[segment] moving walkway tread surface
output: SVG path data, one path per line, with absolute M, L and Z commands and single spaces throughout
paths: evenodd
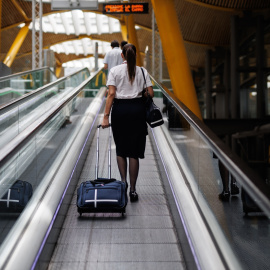
M 137 185 L 137 191 L 139 195 L 139 201 L 134 203 L 128 202 L 125 216 L 115 213 L 84 214 L 81 218 L 77 212 L 76 201 L 76 190 L 75 192 L 66 217 L 53 255 L 48 269 L 131 269 L 186 269 L 185 264 L 167 204 L 154 153 L 148 137 L 147 142 L 145 159 L 140 160 L 140 170 Z M 82 171 L 78 185 L 83 181 L 95 179 L 96 146 L 96 137 L 94 137 L 85 165 Z M 107 158 L 108 136 L 108 129 L 100 131 L 100 166 L 99 173 L 100 177 L 107 176 Z M 112 177 L 120 179 L 115 156 L 115 146 L 113 142 L 112 147 Z

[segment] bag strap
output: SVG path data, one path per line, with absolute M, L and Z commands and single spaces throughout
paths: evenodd
M 146 80 L 144 72 L 142 67 L 140 67 L 143 75 L 145 87 L 147 94 L 148 96 L 148 89 L 146 85 Z

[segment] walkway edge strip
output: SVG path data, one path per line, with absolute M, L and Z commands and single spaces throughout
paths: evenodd
M 213 241 L 206 225 L 188 187 L 187 186 L 173 154 L 171 151 L 172 148 L 177 153 L 176 157 L 181 156 L 176 146 L 169 146 L 173 142 L 166 139 L 170 137 L 169 133 L 165 130 L 164 126 L 152 129 L 152 132 L 167 176 L 179 213 L 181 219 L 187 235 L 187 239 L 189 240 L 190 247 L 194 257 L 198 269 L 216 270 L 217 269 L 226 269 Z M 237 264 L 237 260 L 232 260 Z

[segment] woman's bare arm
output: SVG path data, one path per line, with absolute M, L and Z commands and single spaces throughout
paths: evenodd
M 101 125 L 103 129 L 109 127 L 109 117 L 110 113 L 114 98 L 115 98 L 116 88 L 115 86 L 111 85 L 109 85 L 108 95 L 107 98 L 105 108 L 103 120 Z

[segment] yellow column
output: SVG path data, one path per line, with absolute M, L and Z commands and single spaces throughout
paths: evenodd
M 127 39 L 128 43 L 132 43 L 136 47 L 137 51 L 137 58 L 136 63 L 138 66 L 142 66 L 142 63 L 141 58 L 139 45 L 138 43 L 136 31 L 134 22 L 133 15 L 127 15 L 129 16 L 125 16 L 125 25 L 127 29 Z M 122 31 L 122 26 L 121 29 Z
M 19 32 L 13 43 L 6 56 L 4 60 L 4 64 L 8 66 L 9 67 L 11 66 L 22 44 L 26 37 L 29 30 L 29 23 L 23 27 Z
M 57 66 L 56 69 L 55 74 L 57 78 L 59 78 L 61 74 L 62 70 L 62 66 Z
M 58 79 L 61 75 L 62 71 L 62 64 L 56 56 L 55 57 L 56 62 L 55 69 L 55 74 Z
M 185 104 L 197 117 L 202 118 L 194 85 L 191 73 L 189 64 L 186 53 L 183 39 L 174 5 L 174 0 L 151 0 L 155 14 L 164 53 L 173 89 L 175 96 Z
M 120 26 L 121 26 L 122 40 L 124 40 L 128 41 L 128 31 L 125 21 L 125 16 L 123 15 L 121 15 Z

